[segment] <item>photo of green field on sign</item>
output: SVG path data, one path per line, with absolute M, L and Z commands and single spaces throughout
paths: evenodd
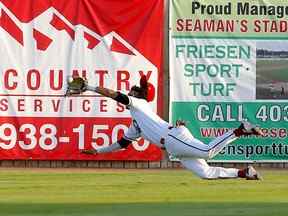
M 257 50 L 256 73 L 256 99 L 288 99 L 288 47 L 287 43 L 281 41 L 277 42 L 273 41 L 273 43 L 266 42 L 262 41 L 257 43 Z

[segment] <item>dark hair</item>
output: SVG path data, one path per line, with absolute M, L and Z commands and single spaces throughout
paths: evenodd
M 146 93 L 145 89 L 142 88 L 135 85 L 134 87 L 133 85 L 130 91 L 132 91 L 132 90 L 136 92 L 137 92 L 137 94 L 133 96 L 135 97 L 145 99 L 147 98 L 147 91 Z

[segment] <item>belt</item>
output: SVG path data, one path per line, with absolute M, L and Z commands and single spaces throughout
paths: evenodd
M 163 136 L 160 140 L 160 144 L 162 144 L 161 149 L 166 149 L 165 146 L 165 139 Z M 168 126 L 168 130 L 171 130 L 176 127 L 172 126 Z

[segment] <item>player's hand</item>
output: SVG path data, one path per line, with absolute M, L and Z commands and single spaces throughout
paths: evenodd
M 97 150 L 93 149 L 86 149 L 79 151 L 84 154 L 94 155 L 98 153 Z
M 88 82 L 85 78 L 79 77 L 75 77 L 67 80 L 67 85 L 68 87 L 65 95 L 67 96 L 74 95 L 78 95 L 86 91 L 87 89 Z
M 177 128 L 182 126 L 186 126 L 186 121 L 179 119 L 177 120 L 176 121 L 176 126 Z

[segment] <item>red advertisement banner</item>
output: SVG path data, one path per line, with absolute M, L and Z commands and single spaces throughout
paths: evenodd
M 101 154 L 90 156 L 80 154 L 80 150 L 90 148 L 98 148 L 102 146 L 106 146 L 118 139 L 129 126 L 131 120 L 128 118 L 119 118 L 115 119 L 103 118 L 50 118 L 24 117 L 20 118 L 10 117 L 3 118 L 0 118 L 0 137 L 1 159 L 11 159 L 11 154 L 17 158 L 29 160 L 77 160 L 129 160 L 160 160 L 160 155 L 159 148 L 142 139 L 128 147 L 128 149 L 112 153 Z
M 41 0 L 37 1 L 29 0 L 0 0 L 0 34 L 2 38 L 0 45 L 0 53 L 2 57 L 0 61 L 0 109 L 1 113 L 0 124 L 0 159 L 70 160 L 161 160 L 161 150 L 144 140 L 134 143 L 127 150 L 95 156 L 80 155 L 80 150 L 86 148 L 95 148 L 115 142 L 127 128 L 131 121 L 129 111 L 123 106 L 92 92 L 86 92 L 82 95 L 74 97 L 65 97 L 68 77 L 78 75 L 87 78 L 90 86 L 101 86 L 127 93 L 132 86 L 138 84 L 141 75 L 145 74 L 151 84 L 156 87 L 156 98 L 150 103 L 154 111 L 161 114 L 163 109 L 163 74 L 162 70 L 163 18 L 163 0 L 131 1 L 97 0 Z

